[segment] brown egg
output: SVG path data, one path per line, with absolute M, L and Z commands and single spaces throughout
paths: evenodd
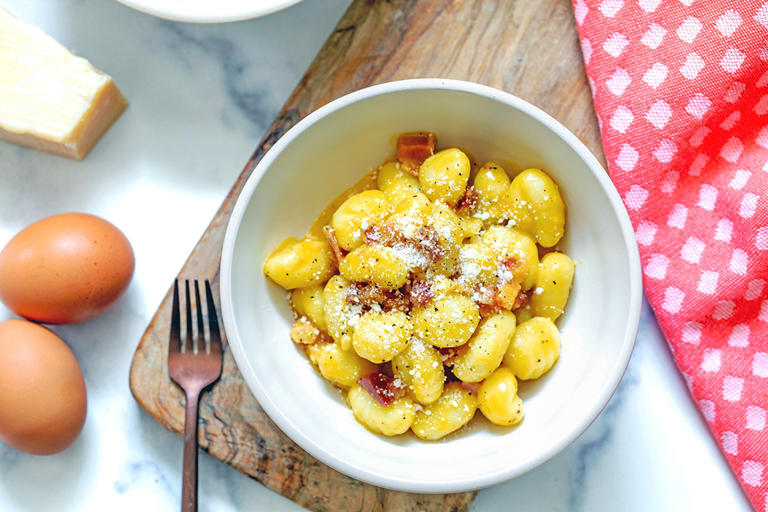
M 18 450 L 37 455 L 48 455 L 60 452 L 72 444 L 79 434 L 85 421 L 87 405 L 85 383 L 78 363 L 68 346 L 55 334 L 43 326 L 23 320 L 8 320 L 0 323 L 0 439 Z
M 115 226 L 103 219 L 89 214 L 71 213 L 51 216 L 28 226 L 11 239 L 0 253 L 0 300 L 10 309 L 19 315 L 39 322 L 59 324 L 80 322 L 94 317 L 106 310 L 122 295 L 132 278 L 134 267 L 134 255 L 127 238 Z

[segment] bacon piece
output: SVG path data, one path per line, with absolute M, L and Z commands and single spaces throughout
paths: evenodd
M 332 227 L 328 225 L 323 227 L 323 233 L 331 249 L 335 259 L 335 263 L 337 267 L 343 259 L 345 255 L 345 251 L 339 246 L 335 233 Z
M 430 283 L 425 281 L 417 281 L 412 284 L 410 295 L 410 302 L 413 307 L 422 307 L 433 298 L 433 294 Z
M 432 226 L 420 226 L 416 233 L 417 239 L 415 240 L 417 249 L 429 259 L 433 263 L 438 261 L 443 255 L 444 251 L 440 241 L 439 233 Z
M 405 387 L 398 385 L 392 377 L 382 373 L 371 373 L 358 379 L 357 384 L 367 391 L 372 398 L 381 406 L 386 407 L 390 405 L 399 398 L 405 396 L 406 391 Z
M 347 303 L 355 305 L 361 305 L 364 307 L 370 308 L 375 304 L 379 305 L 384 311 L 399 310 L 405 312 L 410 310 L 410 301 L 404 289 L 391 291 L 384 289 L 373 283 L 354 283 L 348 289 L 345 299 Z
M 303 317 L 295 322 L 289 334 L 291 340 L 298 344 L 302 344 L 306 345 L 321 342 L 329 342 L 333 341 L 330 336 L 323 332 L 309 320 Z
M 479 311 L 481 318 L 486 318 L 497 314 L 501 311 L 497 306 L 485 304 L 479 304 Z
M 474 213 L 477 209 L 479 198 L 479 194 L 475 188 L 471 186 L 465 189 L 465 193 L 459 200 L 457 204 L 457 213 L 460 215 L 468 215 Z
M 383 243 L 385 238 L 385 234 L 383 229 L 380 225 L 376 224 L 372 224 L 364 230 L 363 235 L 364 241 L 366 244 L 370 244 Z
M 499 286 L 495 293 L 493 304 L 504 310 L 512 310 L 521 290 L 520 282 L 514 281 L 508 281 Z
M 434 154 L 436 143 L 436 135 L 430 132 L 408 132 L 400 135 L 397 140 L 397 159 L 405 170 L 415 176 L 418 176 L 419 166 L 430 156 Z
M 411 305 L 409 296 L 402 290 L 396 290 L 392 291 L 386 291 L 387 296 L 385 300 L 381 303 L 382 307 L 385 311 L 398 310 L 406 313 L 410 311 L 410 305 Z
M 517 310 L 526 306 L 530 299 L 533 289 L 526 291 L 521 290 L 518 294 L 512 307 L 512 310 Z

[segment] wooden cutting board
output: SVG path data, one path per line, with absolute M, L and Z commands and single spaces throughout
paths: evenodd
M 404 78 L 433 77 L 462 79 L 486 84 L 512 93 L 542 108 L 566 125 L 602 160 L 599 132 L 582 63 L 570 0 L 354 0 L 297 86 L 247 164 L 182 269 L 179 276 L 211 278 L 218 296 L 219 261 L 226 225 L 238 194 L 258 161 L 280 136 L 307 114 L 339 96 L 370 85 Z M 325 512 L 368 511 L 466 511 L 472 503 L 474 492 L 449 495 L 414 495 L 377 488 L 342 475 L 317 461 L 292 442 L 269 419 L 246 387 L 229 351 L 225 353 L 222 380 L 203 398 L 200 407 L 199 444 L 205 451 L 308 509 Z M 167 347 L 171 305 L 170 289 L 139 343 L 130 370 L 130 387 L 138 403 L 154 418 L 171 431 L 182 434 L 184 418 L 184 397 L 179 388 L 170 382 L 167 372 Z

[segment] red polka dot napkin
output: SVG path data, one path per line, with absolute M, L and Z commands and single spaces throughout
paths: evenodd
M 741 484 L 758 512 L 768 512 L 768 247 L 768 2 L 763 0 L 573 0 L 574 11 L 610 173 L 632 219 L 641 254 L 645 291 L 693 396 Z

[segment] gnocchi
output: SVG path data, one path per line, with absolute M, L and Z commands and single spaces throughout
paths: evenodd
M 478 400 L 481 412 L 488 420 L 497 425 L 504 426 L 512 426 L 522 421 L 523 417 L 522 401 L 517 394 L 517 381 L 512 371 L 504 367 L 500 367 L 484 380 L 480 388 Z
M 549 176 L 539 169 L 527 169 L 519 174 L 510 184 L 503 200 L 512 218 L 521 229 L 531 234 L 542 247 L 552 247 L 561 239 L 564 233 L 565 217 L 565 204 L 562 198 L 557 185 Z
M 443 391 L 445 378 L 444 367 L 438 350 L 430 345 L 426 344 L 417 338 L 413 338 L 409 346 L 392 360 L 393 374 L 404 383 L 419 403 L 427 405 L 437 400 Z
M 408 316 L 402 311 L 379 312 L 372 310 L 362 315 L 357 323 L 352 337 L 354 350 L 362 357 L 374 363 L 383 363 L 391 360 L 405 349 L 413 331 L 413 326 Z
M 510 179 L 505 170 L 498 164 L 494 162 L 488 162 L 478 169 L 474 179 L 473 186 L 479 196 L 479 204 L 478 209 L 480 213 L 479 218 L 488 225 L 496 224 L 504 215 L 504 207 L 502 199 L 505 195 L 510 183 Z
M 397 289 L 404 285 L 408 276 L 408 268 L 406 262 L 390 247 L 375 245 L 363 245 L 349 253 L 339 265 L 339 273 L 351 281 L 361 281 L 372 282 L 381 287 L 388 290 Z
M 417 413 L 411 429 L 417 437 L 426 440 L 435 440 L 440 439 L 464 426 L 473 418 L 478 406 L 478 400 L 476 394 L 467 389 L 457 382 L 451 382 L 446 386 L 442 395 L 433 403 L 425 407 Z
M 560 349 L 560 337 L 558 329 L 550 319 L 545 317 L 534 317 L 519 325 L 504 356 L 504 364 L 520 379 L 525 380 L 538 378 L 551 369 L 559 357 Z
M 325 321 L 324 308 L 324 295 L 322 286 L 318 285 L 310 287 L 294 289 L 290 295 L 290 299 L 293 309 L 299 317 L 305 317 L 321 330 L 327 332 L 327 326 Z
M 457 294 L 452 294 L 433 300 L 413 311 L 414 323 L 414 334 L 424 342 L 440 348 L 456 347 L 467 342 L 479 323 L 479 307 L 471 298 Z
M 455 206 L 464 193 L 468 182 L 471 168 L 469 157 L 457 148 L 450 148 L 441 151 L 427 158 L 421 165 L 419 169 L 419 179 L 420 187 L 431 201 L 441 201 L 450 206 Z
M 264 266 L 264 271 L 267 276 L 287 290 L 318 285 L 327 281 L 335 273 L 330 249 L 324 242 L 316 240 L 306 239 L 299 241 L 294 238 L 288 238 L 272 253 L 268 257 Z
M 331 224 L 340 248 L 349 251 L 363 244 L 363 228 L 382 220 L 388 215 L 389 203 L 384 192 L 377 190 L 368 190 L 352 196 L 342 203 L 332 216 Z
M 500 365 L 515 330 L 516 320 L 514 314 L 510 312 L 505 312 L 488 317 L 482 321 L 475 332 L 466 344 L 465 349 L 454 359 L 453 374 L 464 382 L 479 382 L 489 376 Z
M 377 403 L 368 392 L 358 385 L 354 385 L 350 389 L 347 396 L 348 402 L 356 419 L 365 426 L 375 433 L 390 436 L 402 434 L 410 429 L 416 417 L 416 408 L 412 401 L 406 397 L 400 398 L 386 406 Z
M 389 197 L 391 204 L 396 204 L 420 191 L 420 188 L 418 179 L 401 168 L 398 162 L 392 162 L 384 163 L 379 169 L 377 177 L 377 187 Z
M 531 297 L 529 308 L 533 316 L 545 316 L 554 322 L 562 313 L 569 296 L 573 280 L 575 267 L 573 261 L 563 253 L 553 252 L 544 256 L 539 264 L 535 290 Z
M 565 232 L 566 206 L 556 182 L 542 170 L 529 168 L 512 177 L 493 160 L 477 167 L 463 151 L 454 147 L 436 151 L 437 137 L 426 131 L 400 135 L 395 157 L 386 160 L 322 210 L 305 239 L 287 238 L 264 260 L 264 275 L 289 292 L 289 300 L 296 317 L 289 336 L 324 378 L 342 391 L 355 419 L 373 434 L 396 436 L 409 432 L 425 441 L 435 441 L 457 431 L 470 422 L 478 409 L 493 424 L 510 427 L 523 421 L 523 401 L 517 392 L 519 380 L 537 379 L 554 367 L 560 356 L 560 332 L 555 324 L 567 305 L 575 274 L 574 262 L 558 246 Z
M 375 371 L 375 365 L 360 357 L 350 350 L 344 350 L 338 343 L 316 343 L 307 346 L 307 352 L 311 362 L 317 366 L 322 376 L 333 383 L 345 388 L 355 385 L 360 378 Z

